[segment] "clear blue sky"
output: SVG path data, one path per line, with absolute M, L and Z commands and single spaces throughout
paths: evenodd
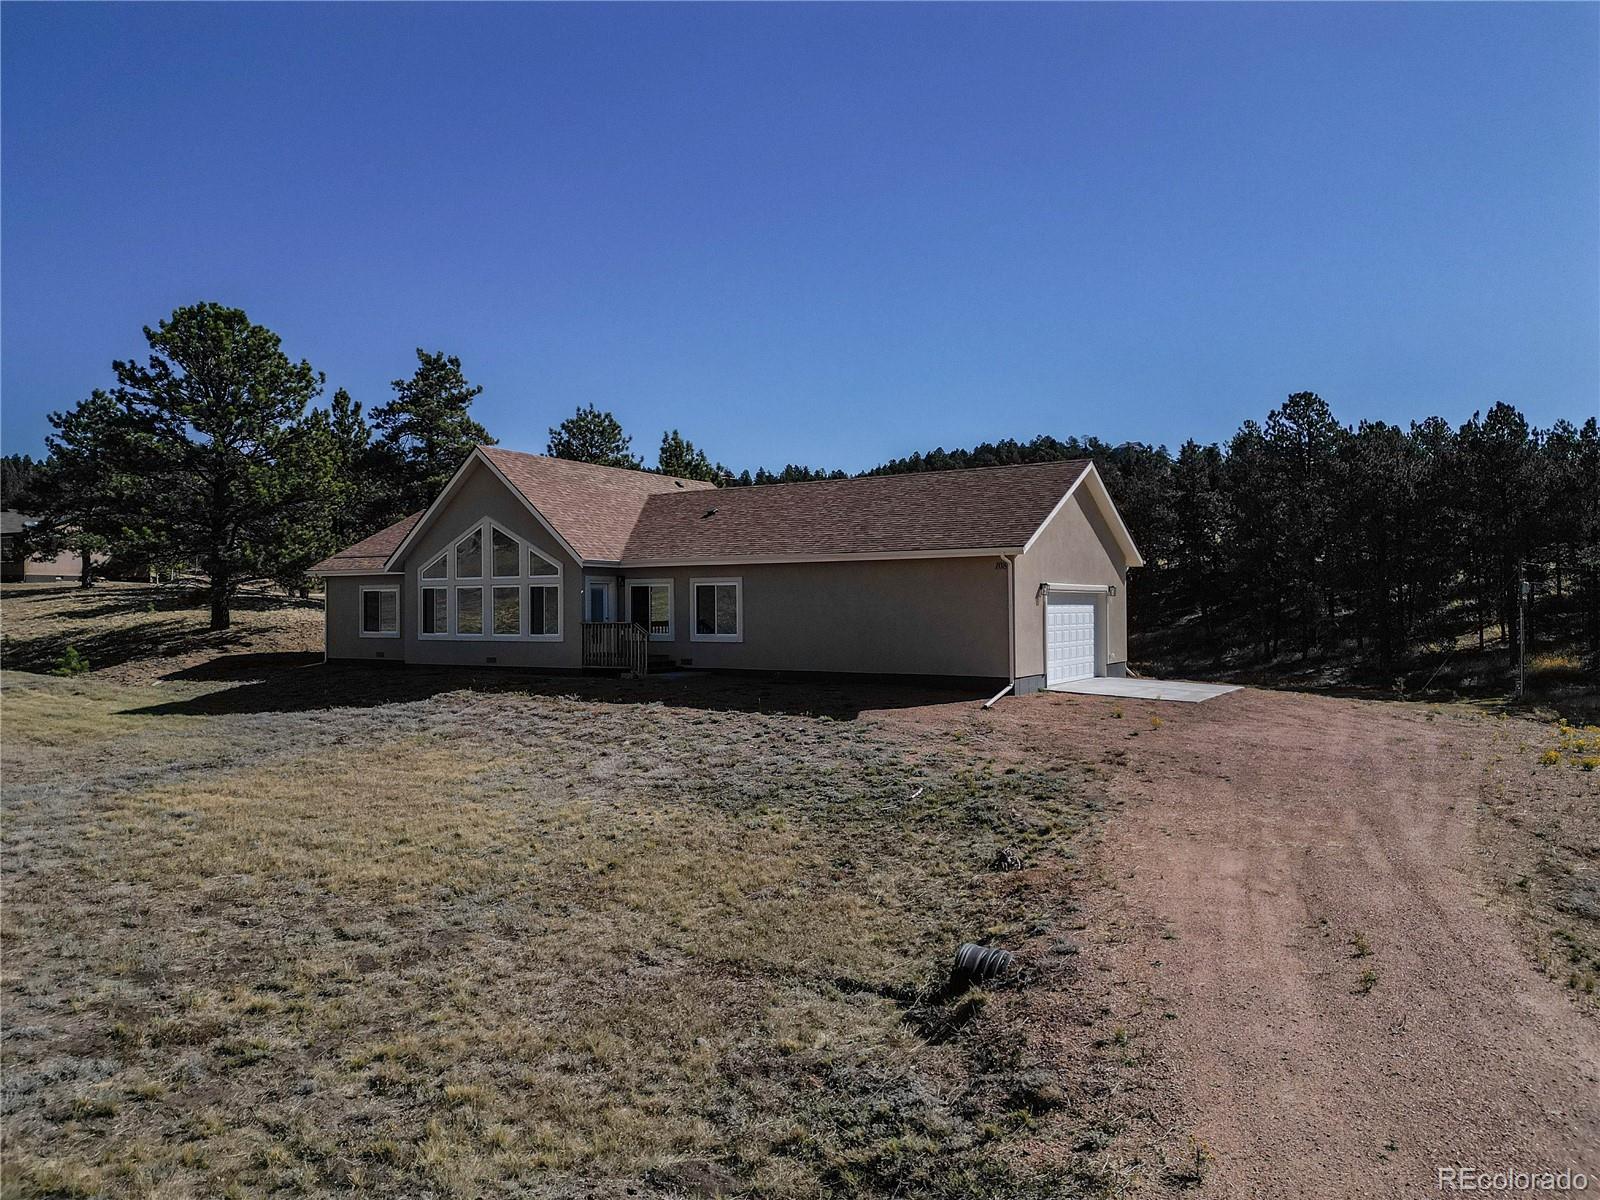
M 913 450 L 1044 432 L 1168 443 L 1221 438 L 1295 389 L 1319 390 L 1342 418 L 1464 417 L 1506 398 L 1540 424 L 1595 414 L 1600 388 L 1600 5 L 735 6 L 9 5 L 3 7 L 3 439 L 6 452 L 39 452 L 47 413 L 111 382 L 110 360 L 142 353 L 141 326 L 200 298 L 238 305 L 369 406 L 384 401 L 418 345 L 458 354 L 483 392 L 476 413 L 508 447 L 543 450 L 547 428 L 584 402 L 615 410 L 650 460 L 663 427 L 675 426 L 733 468 L 796 461 L 855 469 Z

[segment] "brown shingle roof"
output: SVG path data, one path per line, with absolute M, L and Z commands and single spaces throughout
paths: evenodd
M 308 574 L 382 572 L 388 558 L 411 531 L 423 514 L 419 511 L 318 563 L 309 570 Z
M 651 497 L 626 543 L 622 557 L 625 562 L 715 562 L 720 560 L 1020 548 L 1089 466 L 1088 459 L 1058 462 L 721 489 L 710 495 Z
M 479 448 L 585 561 L 614 561 L 621 558 L 624 546 L 648 499 L 658 495 L 678 495 L 712 488 L 712 484 L 641 471 L 601 466 L 483 446 Z
M 1090 465 L 1084 460 L 718 489 L 701 482 L 484 447 L 482 452 L 585 561 L 635 563 L 705 563 L 1021 548 Z M 423 515 L 419 512 L 312 567 L 312 573 L 379 571 Z

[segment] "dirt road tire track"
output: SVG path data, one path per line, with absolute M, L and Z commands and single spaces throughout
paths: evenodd
M 1425 708 L 1246 690 L 1195 707 L 1053 696 L 1011 711 L 1014 735 L 1040 749 L 1104 755 L 1108 730 L 1126 730 L 1109 785 L 1126 803 L 1108 828 L 1103 860 L 1117 893 L 1110 907 L 1126 925 L 1109 950 L 1126 990 L 1172 1016 L 1149 1024 L 1187 1122 L 1211 1154 L 1203 1193 L 1228 1197 L 1438 1197 L 1437 1166 L 1585 1170 L 1600 1193 L 1600 1025 L 1536 970 L 1511 930 L 1471 844 L 1483 761 L 1506 746 L 1482 718 L 1430 715 Z

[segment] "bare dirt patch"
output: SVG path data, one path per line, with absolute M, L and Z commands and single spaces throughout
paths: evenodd
M 1110 824 L 1101 859 L 1110 888 L 1090 904 L 1119 1003 L 1163 1070 L 1175 1126 L 1194 1130 L 1194 1168 L 1171 1176 L 1231 1196 L 1433 1194 L 1438 1164 L 1600 1170 L 1600 1033 L 1576 962 L 1541 962 L 1558 943 L 1592 967 L 1595 923 L 1583 907 L 1595 865 L 1596 773 L 1538 765 L 1550 728 L 1520 719 L 1497 719 L 1469 710 L 1244 691 L 1196 707 L 1058 696 L 1011 707 L 996 723 L 996 735 L 1025 752 L 1075 752 L 1105 764 L 1110 795 L 1129 801 Z M 1573 943 L 1555 937 L 1550 912 L 1572 933 Z M 1535 864 L 1509 873 L 1510 858 Z M 1518 889 L 1519 873 L 1539 886 Z
M 1495 721 L 1476 836 L 1478 847 L 1500 889 L 1501 909 L 1510 912 L 1536 965 L 1587 1010 L 1600 1013 L 1600 726 L 1575 726 L 1549 715 L 1541 719 Z

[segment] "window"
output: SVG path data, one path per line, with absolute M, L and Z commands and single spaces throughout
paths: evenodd
M 399 593 L 397 588 L 361 588 L 360 593 L 360 610 L 361 614 L 360 635 L 364 637 L 399 637 Z
M 492 630 L 495 635 L 517 635 L 521 632 L 520 625 L 520 608 L 521 588 L 516 586 L 507 587 L 497 586 L 493 588 Z
M 426 587 L 421 590 L 421 634 L 425 636 L 440 636 L 449 635 L 447 602 L 448 589 L 443 587 Z
M 445 639 L 562 640 L 561 587 L 564 572 L 558 561 L 487 519 L 457 537 L 445 553 L 423 565 L 418 572 L 418 633 L 420 637 Z
M 529 612 L 529 635 L 536 637 L 559 637 L 559 607 L 560 603 L 559 588 L 555 586 L 535 585 L 529 588 L 530 601 Z
M 669 641 L 673 638 L 673 591 L 671 580 L 629 580 L 626 585 L 628 620 L 646 628 L 652 640 Z
M 516 578 L 519 574 L 520 551 L 518 541 L 497 529 L 493 529 L 491 535 L 493 574 L 496 578 Z
M 456 563 L 456 575 L 457 579 L 478 578 L 482 577 L 482 529 L 474 531 L 457 544 L 455 553 Z
M 692 615 L 691 640 L 706 642 L 742 642 L 742 580 L 736 579 L 692 579 L 690 588 Z
M 456 633 L 464 635 L 479 635 L 483 633 L 482 587 L 457 587 L 456 592 Z

